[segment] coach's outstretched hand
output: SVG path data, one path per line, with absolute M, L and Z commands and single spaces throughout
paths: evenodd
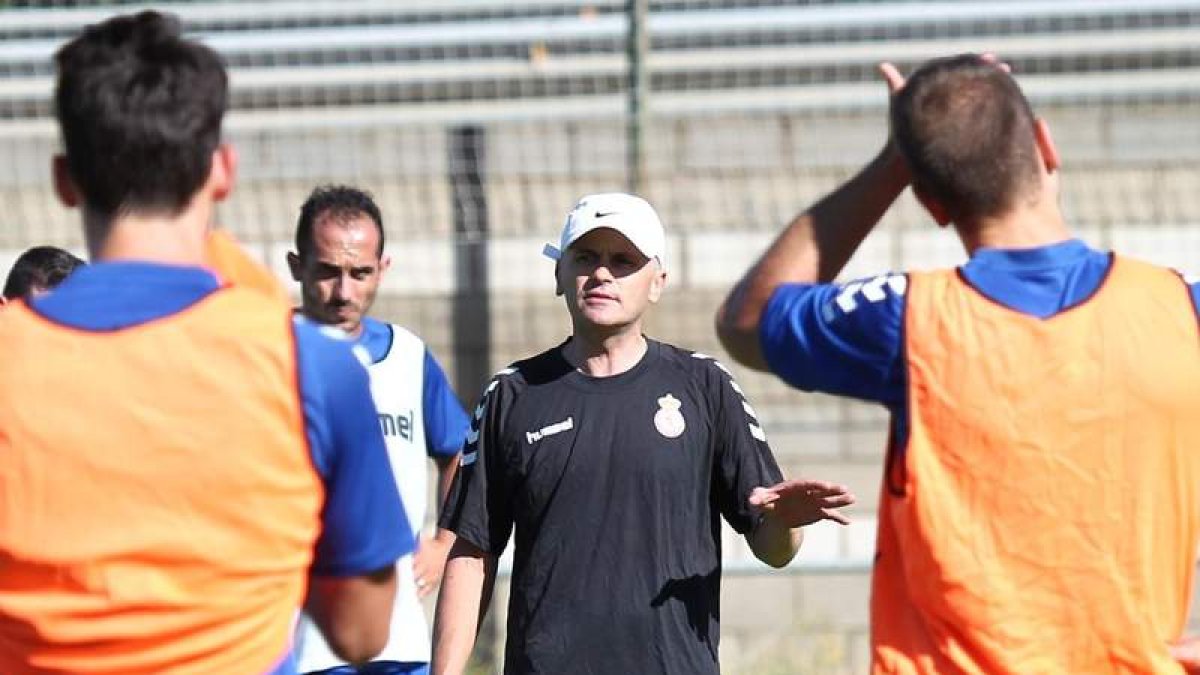
M 784 481 L 773 486 L 755 488 L 749 498 L 750 505 L 791 528 L 804 526 L 823 520 L 831 520 L 843 525 L 849 524 L 850 520 L 835 509 L 851 505 L 856 499 L 846 486 L 815 480 L 793 479 Z

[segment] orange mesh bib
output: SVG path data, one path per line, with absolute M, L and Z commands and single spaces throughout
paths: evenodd
M 208 263 L 221 279 L 228 284 L 261 292 L 271 298 L 290 306 L 290 302 L 287 293 L 278 280 L 268 268 L 251 258 L 248 254 L 230 234 L 223 230 L 213 230 L 208 233 L 205 244 Z
M 264 673 L 288 652 L 292 619 L 303 598 L 324 493 L 308 452 L 299 396 L 289 309 L 255 292 L 225 288 L 177 314 L 116 332 L 83 332 L 51 323 L 21 304 L 6 309 L 0 320 L 0 392 L 0 638 L 0 673 L 49 672 L 96 673 Z
M 911 275 L 905 320 L 911 437 L 892 468 L 883 494 L 872 602 L 873 670 L 877 673 L 1179 673 L 1165 646 L 1180 635 L 1187 617 L 1200 527 L 1200 332 L 1187 288 L 1171 271 L 1117 257 L 1105 283 L 1090 300 L 1046 320 L 1031 317 L 989 301 L 951 271 Z

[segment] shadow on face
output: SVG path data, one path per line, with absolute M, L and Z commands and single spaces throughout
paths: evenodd
M 306 316 L 320 323 L 337 326 L 353 336 L 360 332 L 362 320 L 371 309 L 384 273 L 390 265 L 390 260 L 379 252 L 380 234 L 378 225 L 366 214 L 356 214 L 346 217 L 319 217 L 313 225 L 311 250 L 301 255 L 289 253 L 289 265 L 294 279 L 301 283 L 303 310 Z

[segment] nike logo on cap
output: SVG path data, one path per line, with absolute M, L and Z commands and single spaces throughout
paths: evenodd
M 595 218 L 601 218 L 613 215 L 617 213 L 616 211 L 611 211 L 605 212 L 597 211 L 593 214 Z

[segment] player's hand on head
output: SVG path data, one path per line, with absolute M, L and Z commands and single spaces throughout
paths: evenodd
M 906 183 L 911 181 L 911 174 L 907 162 L 902 158 L 890 131 L 881 156 L 887 160 L 887 164 L 896 175 L 902 178 Z M 887 85 L 890 100 L 903 88 L 907 79 L 893 63 L 885 61 L 878 64 L 877 70 Z
M 905 85 L 907 80 L 898 67 L 888 61 L 878 63 L 877 69 L 887 86 L 890 95 L 896 95 Z M 1010 64 L 1001 60 L 996 54 L 990 52 L 980 53 L 980 59 L 985 62 L 994 65 L 1007 73 L 1011 73 L 1012 69 Z
M 1001 60 L 996 54 L 989 52 L 985 52 L 980 55 L 980 59 L 985 62 L 996 66 L 1006 73 L 1011 74 L 1012 69 L 1010 64 Z
M 894 95 L 902 89 L 906 81 L 906 79 L 896 66 L 890 62 L 885 61 L 878 64 L 877 68 L 886 83 L 890 95 Z
M 830 520 L 844 525 L 850 523 L 849 519 L 837 510 L 855 503 L 855 497 L 846 486 L 822 481 L 802 479 L 790 479 L 769 487 L 759 487 L 752 492 L 748 500 L 751 507 L 764 513 L 770 518 L 777 519 L 790 528 L 805 526 L 822 520 Z

